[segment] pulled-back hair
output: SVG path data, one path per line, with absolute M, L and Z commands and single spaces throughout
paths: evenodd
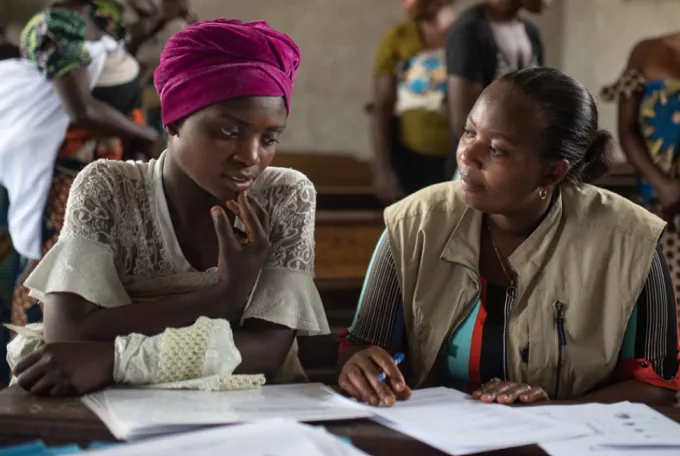
M 498 80 L 511 84 L 531 99 L 540 111 L 539 116 L 543 123 L 541 135 L 543 141 L 541 152 L 545 160 L 567 160 L 570 164 L 570 169 L 565 179 L 572 182 L 591 182 L 603 176 L 611 167 L 611 156 L 616 143 L 609 132 L 598 128 L 598 110 L 592 95 L 582 84 L 559 70 L 542 67 L 511 72 Z

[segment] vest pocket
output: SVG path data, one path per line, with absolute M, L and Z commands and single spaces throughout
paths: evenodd
M 566 335 L 564 325 L 564 304 L 557 300 L 554 304 L 554 322 L 556 333 L 557 345 L 557 361 L 555 377 L 555 381 L 553 399 L 559 398 L 560 388 L 560 383 L 562 375 L 562 370 L 564 362 L 564 348 L 566 345 Z

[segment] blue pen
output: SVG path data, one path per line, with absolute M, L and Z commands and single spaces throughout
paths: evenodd
M 402 353 L 396 353 L 393 358 L 393 362 L 398 366 L 404 359 L 405 355 Z M 388 376 L 386 372 L 382 372 L 378 377 L 378 381 L 382 382 L 386 380 L 387 376 Z

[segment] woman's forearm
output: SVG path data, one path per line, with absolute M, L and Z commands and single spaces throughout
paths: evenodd
M 618 112 L 618 131 L 620 143 L 629 163 L 639 171 L 646 180 L 654 185 L 664 179 L 665 175 L 662 170 L 658 167 L 651 156 L 641 132 L 640 125 L 638 119 L 638 113 L 641 100 L 639 94 L 629 98 L 623 98 L 619 101 Z
M 373 110 L 370 117 L 371 137 L 372 146 L 374 154 L 374 165 L 381 169 L 390 166 L 389 148 L 390 126 L 396 103 L 396 79 L 392 76 L 380 76 L 375 78 L 374 83 L 374 97 Z
M 98 100 L 92 96 L 90 89 L 90 77 L 86 68 L 82 68 L 52 80 L 52 86 L 63 106 L 72 123 L 87 130 L 97 136 L 109 136 L 129 140 L 139 140 L 151 143 L 159 139 L 159 134 L 151 128 L 139 125 L 114 108 Z
M 47 342 L 78 341 L 111 341 L 117 337 L 135 333 L 150 336 L 162 333 L 166 328 L 181 327 L 194 323 L 201 316 L 227 319 L 234 326 L 238 325 L 248 296 L 234 297 L 226 292 L 223 286 L 216 285 L 198 291 L 156 299 L 152 301 L 134 302 L 130 305 L 112 308 L 100 308 L 78 296 L 71 294 L 48 294 L 45 310 L 45 338 Z M 239 301 L 236 305 L 228 303 Z
M 389 128 L 391 113 L 390 108 L 385 106 L 379 105 L 370 119 L 371 129 L 371 137 L 374 155 L 374 165 L 380 167 L 390 167 L 389 140 Z
M 296 334 L 292 329 L 279 325 L 256 319 L 247 319 L 243 327 L 234 330 L 234 342 L 241 355 L 242 362 L 233 373 L 238 374 L 264 374 L 266 378 L 271 379 L 277 373 L 284 362 L 290 350 Z
M 74 124 L 98 136 L 111 136 L 126 140 L 141 141 L 152 143 L 159 139 L 159 134 L 152 128 L 138 124 L 109 105 L 93 98 L 88 104 L 85 110 L 75 116 L 71 117 Z
M 666 177 L 665 173 L 656 165 L 649 153 L 643 138 L 639 133 L 630 131 L 623 131 L 619 133 L 621 146 L 629 162 L 643 177 L 646 181 L 653 184 L 661 180 Z

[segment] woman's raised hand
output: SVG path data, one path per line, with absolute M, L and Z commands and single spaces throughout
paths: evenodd
M 245 232 L 232 226 L 225 212 L 221 207 L 215 206 L 211 210 L 219 247 L 218 265 L 220 285 L 228 295 L 229 310 L 236 310 L 240 313 L 247 302 L 248 297 L 266 260 L 269 249 L 269 221 L 267 213 L 257 201 L 244 192 L 238 195 L 236 201 L 229 201 L 225 204 L 229 210 L 242 221 L 245 227 Z M 238 303 L 237 307 L 233 306 Z

